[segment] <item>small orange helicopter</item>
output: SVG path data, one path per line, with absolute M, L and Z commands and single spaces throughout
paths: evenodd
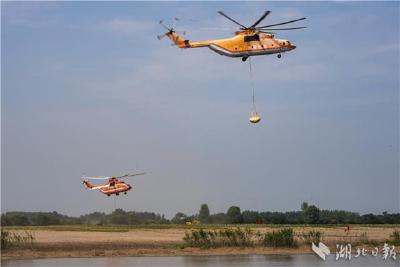
M 240 30 L 235 32 L 235 36 L 230 38 L 215 40 L 210 40 L 195 42 L 190 42 L 189 40 L 185 40 L 174 31 L 173 27 L 169 27 L 163 24 L 163 20 L 159 22 L 168 32 L 162 35 L 157 36 L 159 40 L 165 36 L 166 36 L 175 44 L 180 48 L 192 48 L 207 47 L 219 54 L 230 57 L 241 57 L 242 61 L 246 61 L 250 56 L 277 54 L 277 58 L 281 58 L 281 53 L 293 50 L 297 47 L 289 41 L 284 39 L 278 39 L 274 37 L 274 31 L 289 30 L 302 29 L 307 27 L 275 28 L 269 28 L 271 27 L 288 24 L 307 19 L 305 17 L 280 23 L 258 26 L 272 11 L 265 11 L 263 15 L 252 25 L 248 27 L 245 26 L 233 19 L 221 11 L 218 11 L 218 13 L 239 26 L 240 26 Z
M 121 193 L 127 194 L 127 191 L 131 190 L 132 186 L 118 179 L 122 179 L 134 176 L 143 175 L 147 173 L 137 173 L 135 174 L 126 174 L 121 176 L 113 177 L 108 177 L 104 176 L 100 177 L 82 177 L 83 181 L 82 182 L 88 190 L 99 190 L 100 192 L 109 196 L 113 194 L 117 195 L 117 196 Z M 90 181 L 91 180 L 109 180 L 106 184 L 94 186 Z

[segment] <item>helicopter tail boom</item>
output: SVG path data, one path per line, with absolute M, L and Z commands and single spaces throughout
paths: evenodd
M 184 39 L 175 32 L 174 31 L 170 31 L 165 34 L 172 42 L 180 48 L 191 48 L 206 47 L 213 43 L 211 42 L 213 41 L 209 41 L 191 42 L 190 41 Z
M 95 186 L 88 181 L 90 180 L 83 180 L 82 182 L 85 186 L 87 189 L 93 189 Z
M 175 32 L 174 31 L 170 31 L 165 34 L 165 35 L 176 45 L 180 48 L 189 48 L 190 46 L 189 40 L 186 40 L 180 36 Z

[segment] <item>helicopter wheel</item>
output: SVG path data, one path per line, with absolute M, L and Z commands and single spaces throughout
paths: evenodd
M 281 58 L 281 54 L 278 54 L 277 57 L 280 58 Z
M 248 58 L 249 57 L 242 57 L 242 61 L 245 62 Z
M 107 194 L 108 198 L 110 195 L 111 194 Z
M 119 193 L 116 193 L 117 196 L 119 196 Z
M 124 192 L 125 196 L 127 193 L 128 192 Z

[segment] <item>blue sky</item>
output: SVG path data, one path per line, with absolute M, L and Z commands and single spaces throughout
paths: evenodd
M 96 211 L 112 211 L 115 201 L 97 192 L 86 192 L 79 182 L 82 175 L 117 175 L 132 171 L 147 171 L 148 175 L 131 179 L 135 190 L 116 200 L 117 206 L 129 210 L 149 210 L 172 216 L 179 211 L 196 213 L 201 203 L 208 203 L 212 212 L 226 211 L 230 205 L 239 205 L 242 209 L 283 211 L 299 209 L 301 201 L 307 201 L 325 209 L 344 209 L 364 213 L 399 212 L 399 2 L 393 2 L 178 2 L 2 2 L 2 210 L 57 211 L 73 215 Z M 178 28 L 187 31 L 186 38 L 193 40 L 228 38 L 235 29 L 233 24 L 217 14 L 220 9 L 248 26 L 266 10 L 273 11 L 266 20 L 267 24 L 305 16 L 307 29 L 278 33 L 277 37 L 288 39 L 298 47 L 278 60 L 275 56 L 253 57 L 257 106 L 263 120 L 257 125 L 250 125 L 247 120 L 251 110 L 251 88 L 247 62 L 221 56 L 206 48 L 181 51 L 165 39 L 158 41 L 156 36 L 164 32 L 157 21 L 180 17 Z

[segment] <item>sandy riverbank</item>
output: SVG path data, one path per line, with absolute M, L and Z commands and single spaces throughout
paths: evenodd
M 312 253 L 309 245 L 301 245 L 296 248 L 276 248 L 256 246 L 243 248 L 237 247 L 227 247 L 207 249 L 192 248 L 183 246 L 182 239 L 186 231 L 191 229 L 173 228 L 167 229 L 132 229 L 127 232 L 96 232 L 74 231 L 30 230 L 29 231 L 35 238 L 35 242 L 32 248 L 13 248 L 2 252 L 1 259 L 20 259 L 70 257 L 127 256 L 167 256 L 190 255 L 217 255 L 260 254 L 301 254 Z M 361 234 L 366 233 L 368 239 L 383 243 L 385 240 L 389 239 L 393 231 L 400 228 L 392 227 L 375 227 L 351 226 L 350 233 L 346 233 L 343 227 L 294 227 L 294 232 L 299 233 L 306 232 L 312 230 L 321 232 L 323 237 L 323 242 L 334 247 L 336 243 L 355 243 L 359 242 Z M 261 227 L 256 227 L 254 231 L 268 232 L 279 228 Z M 11 230 L 18 233 L 24 232 L 24 230 Z

